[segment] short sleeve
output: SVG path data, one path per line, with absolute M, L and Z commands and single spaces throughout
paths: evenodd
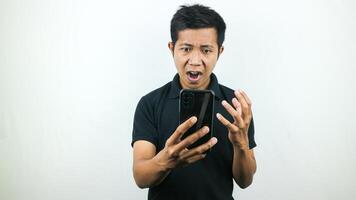
M 156 126 L 154 122 L 154 110 L 152 105 L 148 102 L 147 101 L 145 97 L 142 97 L 139 102 L 136 108 L 134 116 L 133 128 L 132 135 L 132 139 L 131 146 L 133 146 L 134 142 L 138 141 L 139 140 L 145 140 L 150 142 L 156 146 L 158 145 L 157 130 Z
M 248 131 L 249 147 L 251 149 L 252 149 L 257 146 L 256 142 L 255 141 L 254 135 L 255 131 L 254 126 L 254 121 L 252 117 Z

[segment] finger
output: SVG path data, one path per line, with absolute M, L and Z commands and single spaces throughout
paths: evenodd
M 193 156 L 185 160 L 185 163 L 190 164 L 196 162 L 205 158 L 206 154 L 200 154 Z
M 217 113 L 216 116 L 221 123 L 225 126 L 227 127 L 230 132 L 236 132 L 240 129 L 235 125 L 233 124 L 229 121 L 223 116 L 219 113 Z
M 181 151 L 180 150 L 179 157 L 185 156 L 183 155 L 185 154 L 190 150 L 186 148 L 184 149 Z
M 167 145 L 172 145 L 177 143 L 177 142 L 186 131 L 190 128 L 196 123 L 197 119 L 194 115 L 193 117 L 190 118 L 177 127 L 177 128 L 173 134 L 167 139 L 166 144 Z
M 207 142 L 203 144 L 188 151 L 181 155 L 181 159 L 190 159 L 190 157 L 193 157 L 197 155 L 205 153 L 207 151 L 214 146 L 217 142 L 217 138 L 213 137 Z
M 186 148 L 208 133 L 209 132 L 209 128 L 206 126 L 204 126 L 204 127 L 200 129 L 196 132 L 190 135 L 183 140 L 178 143 L 174 148 L 174 151 L 179 152 Z
M 240 114 L 228 103 L 224 100 L 223 99 L 222 104 L 223 106 L 231 116 L 232 116 L 239 126 L 243 124 L 243 122 Z
M 243 96 L 245 99 L 247 103 L 247 104 L 251 106 L 252 104 L 252 102 L 248 96 L 243 90 L 239 90 L 239 91 Z
M 240 102 L 242 109 L 242 118 L 246 121 L 248 121 L 248 119 L 251 113 L 251 108 L 247 102 L 245 98 L 240 91 L 242 90 L 237 90 L 236 92 L 235 90 L 235 95 L 236 95 L 239 102 Z
M 235 97 L 234 99 L 233 97 L 232 102 L 235 108 L 241 117 L 242 113 L 242 110 L 241 105 Z

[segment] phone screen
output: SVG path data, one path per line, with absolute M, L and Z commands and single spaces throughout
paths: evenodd
M 179 108 L 180 114 L 180 124 L 188 119 L 193 116 L 197 116 L 197 122 L 182 136 L 181 140 L 192 134 L 204 126 L 208 126 L 210 131 L 209 133 L 208 133 L 193 144 L 187 148 L 190 149 L 205 143 L 211 138 L 213 134 L 212 129 L 213 131 L 213 125 L 214 103 L 214 97 L 215 95 L 213 91 L 209 90 L 200 90 L 182 89 L 180 93 L 180 98 L 179 100 L 180 104 Z

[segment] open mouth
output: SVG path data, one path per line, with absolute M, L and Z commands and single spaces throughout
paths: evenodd
M 188 78 L 190 82 L 197 82 L 200 78 L 202 74 L 201 72 L 195 71 L 188 71 L 187 74 Z

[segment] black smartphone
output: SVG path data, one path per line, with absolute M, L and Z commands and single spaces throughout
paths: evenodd
M 179 102 L 180 124 L 184 122 L 188 119 L 193 116 L 197 116 L 197 122 L 182 136 L 181 140 L 192 134 L 204 126 L 209 126 L 209 132 L 204 136 L 188 147 L 190 149 L 198 146 L 205 143 L 210 140 L 213 135 L 214 103 L 214 99 L 215 95 L 213 91 L 209 90 L 201 90 L 185 89 L 180 90 Z

